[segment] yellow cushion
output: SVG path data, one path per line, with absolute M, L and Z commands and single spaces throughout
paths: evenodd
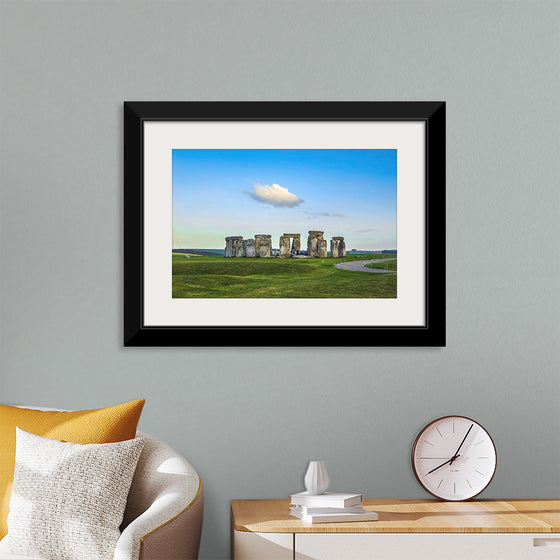
M 69 412 L 43 411 L 0 405 L 0 540 L 7 532 L 7 521 L 14 471 L 16 436 L 16 427 L 40 436 L 57 440 L 83 444 L 116 442 L 134 438 L 141 411 L 145 401 L 141 399 L 119 405 L 101 409 Z

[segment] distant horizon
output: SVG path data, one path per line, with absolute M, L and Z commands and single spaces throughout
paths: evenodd
M 223 252 L 225 248 L 220 248 L 214 247 L 210 248 L 192 247 L 179 247 L 175 248 L 172 248 L 172 251 L 201 250 L 199 251 L 219 251 Z M 347 252 L 377 252 L 386 251 L 397 252 L 397 248 L 372 249 L 360 249 L 352 248 L 347 250 Z M 306 245 L 302 243 L 302 251 L 306 251 Z M 272 249 L 279 250 L 279 247 L 275 247 L 273 244 Z M 327 252 L 330 253 L 330 248 Z
M 397 171 L 397 150 L 265 150 L 261 149 L 199 150 L 173 149 L 172 154 L 173 176 L 173 248 L 197 248 L 201 250 L 222 250 L 225 245 L 225 237 L 239 235 L 246 239 L 253 238 L 256 233 L 272 235 L 273 247 L 278 249 L 280 236 L 285 233 L 301 233 L 302 250 L 306 249 L 308 230 L 324 231 L 326 241 L 335 236 L 344 236 L 347 251 L 357 247 L 372 247 L 361 251 L 380 251 L 397 245 L 396 217 Z

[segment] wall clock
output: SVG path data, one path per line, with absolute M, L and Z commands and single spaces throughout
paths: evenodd
M 461 501 L 470 499 L 481 493 L 490 483 L 496 470 L 497 458 L 495 445 L 489 433 L 476 421 L 462 416 L 446 416 L 437 419 L 425 426 L 417 436 L 412 449 L 412 468 L 420 484 L 431 494 L 441 499 L 451 501 Z

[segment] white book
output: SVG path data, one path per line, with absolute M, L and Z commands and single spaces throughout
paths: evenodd
M 345 522 L 372 521 L 378 520 L 378 514 L 364 509 L 360 512 L 335 513 L 319 514 L 305 514 L 298 509 L 291 507 L 291 515 L 300 519 L 306 522 L 314 524 L 319 523 Z
M 307 491 L 306 491 L 291 495 L 291 503 L 294 505 L 303 505 L 315 507 L 334 507 L 341 508 L 362 504 L 362 495 L 354 493 L 328 492 L 318 495 L 309 495 Z
M 298 510 L 305 514 L 311 514 L 334 513 L 342 513 L 363 512 L 364 508 L 360 505 L 338 508 L 340 507 L 317 507 L 302 505 L 292 505 L 291 507 Z

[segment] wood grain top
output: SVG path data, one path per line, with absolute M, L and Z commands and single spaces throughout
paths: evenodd
M 445 502 L 434 500 L 404 500 L 372 499 L 364 500 L 364 508 L 379 513 L 379 520 L 370 522 L 326 523 L 313 525 L 289 516 L 289 499 L 272 499 L 268 500 L 232 500 L 232 517 L 235 530 L 250 532 L 275 533 L 464 533 L 560 533 L 560 500 L 492 500 L 461 502 Z

